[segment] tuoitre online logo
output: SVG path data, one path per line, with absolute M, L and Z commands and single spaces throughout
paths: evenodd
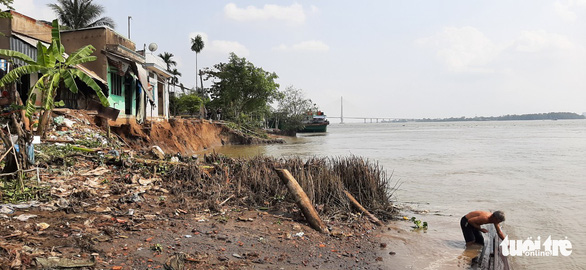
M 531 236 L 525 240 L 509 240 L 507 235 L 501 243 L 502 253 L 505 256 L 569 256 L 572 252 L 572 244 L 566 237 L 562 240 L 552 240 L 550 235 L 545 241 L 541 242 L 541 237 L 539 236 L 534 240 Z

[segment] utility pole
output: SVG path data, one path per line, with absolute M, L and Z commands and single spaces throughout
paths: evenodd
M 128 16 L 128 39 L 131 39 L 131 21 L 132 17 L 130 16 Z

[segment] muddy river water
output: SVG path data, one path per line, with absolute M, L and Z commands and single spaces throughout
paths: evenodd
M 393 258 L 385 261 L 405 269 L 443 269 L 466 268 L 464 243 L 459 224 L 460 217 L 472 210 L 503 210 L 507 219 L 503 226 L 504 231 L 513 241 L 541 237 L 543 243 L 550 235 L 552 240 L 570 240 L 573 252 L 568 256 L 522 256 L 508 257 L 514 269 L 586 269 L 586 120 L 555 121 L 464 122 L 426 123 L 363 123 L 331 124 L 325 134 L 301 134 L 294 138 L 288 138 L 286 144 L 255 146 L 227 146 L 213 150 L 231 156 L 269 155 L 274 156 L 342 156 L 355 155 L 379 162 L 392 176 L 392 181 L 400 181 L 400 188 L 395 193 L 396 203 L 404 206 L 404 216 L 414 216 L 429 223 L 429 229 L 425 232 L 410 231 L 408 222 L 399 222 L 387 237 L 398 243 L 391 247 L 396 253 Z

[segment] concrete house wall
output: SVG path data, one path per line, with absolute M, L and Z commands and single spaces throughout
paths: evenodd
M 108 76 L 108 61 L 107 56 L 102 52 L 106 50 L 106 45 L 120 45 L 134 51 L 136 47 L 133 42 L 115 32 L 111 29 L 107 27 L 97 27 L 95 28 L 80 29 L 73 31 L 65 31 L 61 33 L 62 44 L 65 46 L 67 53 L 71 53 L 86 45 L 91 45 L 95 47 L 97 51 L 93 54 L 97 57 L 97 60 L 92 62 L 84 63 L 83 66 L 93 71 L 104 80 L 107 80 Z
M 136 117 L 138 112 L 137 104 L 141 102 L 140 97 L 137 92 L 139 87 L 136 78 L 137 74 L 132 75 L 127 71 L 125 75 L 118 74 L 118 68 L 109 61 L 107 54 L 118 56 L 122 59 L 124 63 L 132 63 L 136 65 L 141 65 L 144 61 L 143 57 L 135 53 L 136 48 L 135 43 L 106 26 L 102 26 L 92 28 L 80 29 L 72 31 L 62 31 L 61 36 L 62 42 L 65 47 L 67 52 L 71 53 L 86 45 L 91 45 L 96 48 L 95 55 L 98 60 L 82 64 L 84 67 L 96 73 L 99 77 L 108 82 L 108 99 L 110 103 L 110 107 L 120 110 L 119 118 L 124 118 L 121 123 L 127 122 L 127 119 Z M 115 76 L 121 76 L 122 84 L 122 92 L 115 94 L 113 90 L 113 80 Z
M 145 53 L 145 65 L 149 72 L 149 86 L 155 102 L 155 105 L 148 103 L 146 108 L 147 118 L 154 120 L 169 119 L 169 85 L 168 80 L 172 75 L 166 71 L 166 64 L 160 57 L 156 56 L 152 53 Z M 140 52 L 144 54 L 144 51 Z

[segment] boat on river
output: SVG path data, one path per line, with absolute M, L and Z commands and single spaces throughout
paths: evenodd
M 327 126 L 329 125 L 329 121 L 326 119 L 326 115 L 321 111 L 316 111 L 318 112 L 308 112 L 308 119 L 307 119 L 302 122 L 304 126 L 305 127 L 298 132 L 304 133 L 315 132 L 326 132 L 327 130 Z

